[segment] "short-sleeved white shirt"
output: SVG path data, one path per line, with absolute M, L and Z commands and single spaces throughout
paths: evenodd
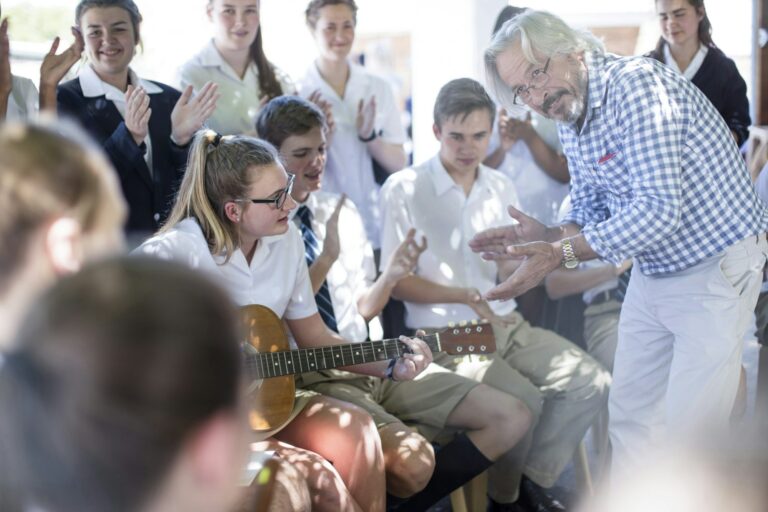
M 356 206 L 363 220 L 367 235 L 374 248 L 378 248 L 380 235 L 379 187 L 374 178 L 372 159 L 365 143 L 359 140 L 356 125 L 357 114 L 359 101 L 375 96 L 377 105 L 375 128 L 385 142 L 393 144 L 405 144 L 406 135 L 400 119 L 400 113 L 390 86 L 385 80 L 370 73 L 357 64 L 350 63 L 349 77 L 343 98 L 324 80 L 313 63 L 301 81 L 300 96 L 307 97 L 314 91 L 319 89 L 324 99 L 331 104 L 336 129 L 330 146 L 323 181 L 323 188 L 328 192 L 345 193 Z
M 38 109 L 38 92 L 33 82 L 26 78 L 12 75 L 12 89 L 8 100 L 6 116 L 6 121 L 19 121 L 28 119 L 34 116 Z
M 376 272 L 371 244 L 367 239 L 362 220 L 356 208 L 350 201 L 346 201 L 339 215 L 340 253 L 338 258 L 331 267 L 326 278 L 328 284 L 339 334 L 346 340 L 358 342 L 366 339 L 368 335 L 365 319 L 360 315 L 357 304 L 358 299 L 373 283 L 376 277 Z M 338 203 L 340 195 L 322 191 L 312 192 L 304 204 L 312 214 L 311 224 L 322 251 L 326 233 L 326 224 Z M 293 221 L 300 227 L 300 221 L 293 210 Z
M 507 152 L 498 169 L 511 179 L 517 190 L 522 211 L 547 225 L 556 224 L 558 211 L 563 200 L 569 191 L 569 185 L 555 180 L 539 167 L 535 161 L 526 143 L 522 140 L 518 140 Z M 556 123 L 534 113 L 531 122 L 538 135 L 555 151 L 561 152 Z M 490 151 L 498 147 L 499 142 L 498 133 L 495 126 Z
M 230 292 L 233 301 L 240 306 L 255 304 L 266 306 L 283 319 L 300 319 L 308 317 L 317 312 L 304 255 L 303 242 L 300 234 L 294 225 L 290 223 L 287 233 L 260 239 L 250 265 L 241 250 L 237 249 L 225 264 L 225 256 L 213 256 L 197 221 L 189 217 L 170 230 L 150 238 L 134 251 L 135 253 L 177 261 L 207 272 L 213 279 Z
M 179 68 L 178 82 L 182 91 L 190 84 L 197 93 L 208 81 L 218 84 L 219 97 L 215 111 L 207 121 L 208 127 L 224 135 L 251 133 L 255 131 L 255 121 L 258 114 L 261 98 L 264 94 L 259 87 L 258 70 L 254 62 L 250 63 L 242 79 L 224 59 L 215 47 L 213 40 L 210 40 L 202 50 Z M 295 86 L 286 73 L 273 66 L 275 74 L 284 94 L 296 94 Z
M 486 261 L 468 247 L 468 242 L 476 233 L 489 228 L 510 224 L 511 220 L 506 212 L 508 205 L 518 206 L 517 194 L 513 183 L 499 172 L 481 165 L 478 170 L 478 176 L 468 196 L 452 179 L 437 156 L 423 164 L 399 172 L 389 177 L 382 190 L 382 208 L 383 220 L 381 261 L 386 261 L 405 237 L 411 227 L 427 237 L 428 247 L 420 256 L 415 274 L 440 285 L 477 288 L 482 294 L 497 285 L 497 267 L 494 262 Z M 423 304 L 406 302 L 406 324 L 409 328 L 440 327 L 449 323 L 477 319 L 477 314 L 465 304 Z M 504 315 L 513 311 L 517 305 L 514 300 L 503 302 L 494 302 L 490 305 L 497 314 Z

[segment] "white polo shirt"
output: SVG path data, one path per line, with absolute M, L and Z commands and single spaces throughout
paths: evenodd
M 241 305 L 259 304 L 268 307 L 280 317 L 287 319 L 300 319 L 308 317 L 317 312 L 306 263 L 301 235 L 294 225 L 289 222 L 289 229 L 285 234 L 263 238 L 259 241 L 250 265 L 240 249 L 236 250 L 227 263 L 224 256 L 213 256 L 197 221 L 188 217 L 175 227 L 144 242 L 134 253 L 182 262 L 193 268 L 204 270 L 217 282 L 229 291 L 236 304 Z
M 398 172 L 389 178 L 382 189 L 382 208 L 383 220 L 381 261 L 386 261 L 405 237 L 411 227 L 427 237 L 428 247 L 420 256 L 415 274 L 430 281 L 448 286 L 477 288 L 482 294 L 497 285 L 497 265 L 493 262 L 485 261 L 468 247 L 468 241 L 481 230 L 513 223 L 506 211 L 508 205 L 519 206 L 514 184 L 501 173 L 482 165 L 478 168 L 478 176 L 468 196 L 452 179 L 440 161 L 438 155 L 422 165 Z M 442 327 L 449 323 L 476 319 L 478 315 L 469 307 L 462 304 L 423 304 L 406 302 L 406 324 L 409 328 Z M 515 300 L 491 302 L 491 306 L 498 315 L 506 315 L 516 308 Z
M 126 106 L 125 93 L 112 85 L 102 81 L 90 65 L 87 65 L 82 67 L 78 74 L 78 78 L 84 97 L 89 98 L 104 96 L 106 100 L 112 101 L 122 117 L 125 118 Z M 145 92 L 150 95 L 163 93 L 163 89 L 158 86 L 154 83 L 140 78 L 133 70 L 129 68 L 129 82 L 135 86 L 139 85 L 144 88 Z M 149 128 L 144 141 L 146 147 L 146 151 L 144 157 L 151 175 L 153 172 L 151 133 Z
M 345 193 L 357 207 L 362 217 L 368 238 L 375 249 L 380 245 L 379 187 L 374 178 L 372 160 L 365 143 L 359 140 L 356 125 L 358 106 L 360 99 L 367 101 L 372 96 L 376 98 L 377 108 L 374 126 L 384 141 L 393 144 L 405 144 L 406 135 L 400 119 L 400 113 L 390 86 L 384 79 L 371 74 L 357 64 L 349 63 L 350 73 L 344 96 L 340 97 L 322 77 L 314 64 L 308 70 L 301 82 L 300 95 L 306 98 L 314 91 L 319 89 L 324 99 L 331 103 L 336 129 L 329 149 L 322 187 L 328 192 Z
M 556 224 L 558 220 L 558 211 L 563 200 L 569 191 L 569 185 L 555 180 L 539 167 L 525 142 L 519 139 L 507 152 L 498 170 L 511 179 L 515 186 L 519 196 L 520 208 L 523 212 L 535 218 L 546 225 Z M 532 124 L 536 133 L 552 148 L 558 152 L 562 152 L 558 137 L 556 123 L 535 113 L 532 117 Z M 498 147 L 499 141 L 497 128 L 495 126 L 490 151 L 494 151 Z
M 12 88 L 11 93 L 8 99 L 6 117 L 6 121 L 21 121 L 26 120 L 34 116 L 38 109 L 38 92 L 33 82 L 26 78 L 12 75 Z
M 355 206 L 347 199 L 339 215 L 340 252 L 339 257 L 329 270 L 326 279 L 328 284 L 339 333 L 344 339 L 355 342 L 364 341 L 368 335 L 365 319 L 359 313 L 357 303 L 358 299 L 375 282 L 376 272 L 372 249 L 365 232 L 362 220 Z M 326 224 L 338 203 L 340 195 L 318 190 L 310 194 L 305 204 L 312 214 L 312 228 L 322 249 L 326 234 Z M 299 230 L 301 222 L 294 209 L 291 214 Z
M 218 84 L 219 97 L 215 111 L 206 123 L 208 127 L 224 135 L 251 133 L 255 133 L 255 121 L 258 114 L 261 98 L 264 94 L 259 88 L 258 69 L 252 61 L 246 70 L 244 77 L 241 79 L 231 66 L 224 60 L 211 39 L 202 50 L 179 68 L 178 82 L 182 91 L 190 84 L 196 93 L 209 81 Z M 284 94 L 295 94 L 296 88 L 287 74 L 273 65 L 277 80 L 280 84 Z

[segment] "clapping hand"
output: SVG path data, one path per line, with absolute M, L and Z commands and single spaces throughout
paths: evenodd
M 488 300 L 504 300 L 516 297 L 536 286 L 543 280 L 546 275 L 559 266 L 562 260 L 562 255 L 551 243 L 540 241 L 506 247 L 506 257 L 522 260 L 518 268 L 503 282 L 487 292 L 484 297 Z
M 421 244 L 417 243 L 415 238 L 416 230 L 412 227 L 408 232 L 404 240 L 392 254 L 388 260 L 382 275 L 385 280 L 392 285 L 396 283 L 413 272 L 418 262 L 419 257 L 427 248 L 427 241 L 425 237 L 421 236 Z
M 375 128 L 376 109 L 377 109 L 375 96 L 372 96 L 367 102 L 361 99 L 358 104 L 358 109 L 356 121 L 356 125 L 358 137 L 362 139 L 369 139 L 374 132 Z
M 40 83 L 41 89 L 56 87 L 72 67 L 81 57 L 84 47 L 84 41 L 81 32 L 73 26 L 71 31 L 75 41 L 65 50 L 60 54 L 56 53 L 60 44 L 60 37 L 54 39 L 48 52 L 45 56 L 41 65 L 40 72 Z
M 150 107 L 150 99 L 144 88 L 140 86 L 136 87 L 132 85 L 128 85 L 125 97 L 126 102 L 125 121 L 126 127 L 137 145 L 141 145 L 145 139 L 149 130 L 148 125 L 152 111 Z
M 463 303 L 472 308 L 477 315 L 479 319 L 488 321 L 494 324 L 505 325 L 509 322 L 496 314 L 478 290 L 474 288 L 468 288 L 465 290 L 466 294 L 466 298 Z
M 337 260 L 340 253 L 340 241 L 338 227 L 340 212 L 346 199 L 346 195 L 342 194 L 334 210 L 326 222 L 326 231 L 321 257 L 325 259 L 331 264 Z
M 324 114 L 326 122 L 326 144 L 330 145 L 332 137 L 335 131 L 336 127 L 331 104 L 322 97 L 320 90 L 315 90 L 309 95 L 307 99 L 318 107 Z
M 516 245 L 546 239 L 548 227 L 513 207 L 509 205 L 508 214 L 518 223 L 501 227 L 488 229 L 478 233 L 469 241 L 469 246 L 474 252 L 481 253 L 482 259 L 491 260 L 508 259 L 513 258 L 507 250 L 510 245 Z
M 194 135 L 214 112 L 219 95 L 217 91 L 219 86 L 212 82 L 207 82 L 200 90 L 198 94 L 193 97 L 193 89 L 191 85 L 185 89 L 171 113 L 172 133 L 173 140 L 179 145 L 183 146 L 189 143 Z

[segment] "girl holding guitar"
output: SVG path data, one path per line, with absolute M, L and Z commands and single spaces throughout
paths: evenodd
M 169 220 L 157 235 L 143 244 L 138 251 L 158 257 L 183 261 L 212 275 L 227 288 L 239 305 L 260 304 L 268 307 L 284 320 L 299 348 L 320 347 L 344 343 L 343 339 L 328 329 L 318 313 L 304 255 L 304 245 L 299 231 L 289 220 L 289 212 L 297 206 L 290 195 L 293 179 L 280 164 L 276 150 L 269 144 L 246 136 L 222 136 L 211 131 L 202 131 L 196 136 L 190 154 L 189 164 Z M 312 394 L 298 397 L 290 420 L 273 431 L 263 444 L 264 449 L 274 449 L 294 464 L 304 474 L 313 502 L 313 509 L 382 511 L 385 503 L 384 464 L 379 437 L 370 416 L 361 409 L 336 399 Z M 347 368 L 358 373 L 385 378 L 388 369 L 396 380 L 413 380 L 433 359 L 429 349 L 422 340 L 402 338 L 412 352 L 395 359 L 390 366 L 386 360 Z

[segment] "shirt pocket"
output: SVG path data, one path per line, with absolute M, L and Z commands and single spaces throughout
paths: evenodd
M 619 147 L 615 149 L 606 149 L 596 156 L 592 163 L 592 171 L 604 190 L 608 193 L 615 196 L 625 196 L 631 194 L 631 178 L 630 171 L 627 164 L 624 149 Z

